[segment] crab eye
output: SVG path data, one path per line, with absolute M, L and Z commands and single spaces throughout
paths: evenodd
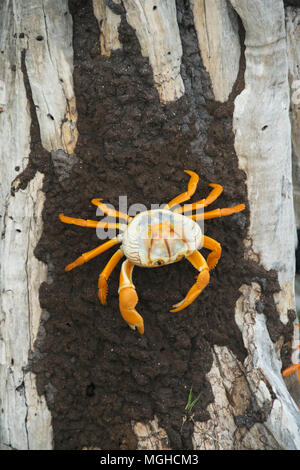
M 157 266 L 159 266 L 163 264 L 163 261 L 162 260 L 158 260 L 153 263 L 153 264 Z

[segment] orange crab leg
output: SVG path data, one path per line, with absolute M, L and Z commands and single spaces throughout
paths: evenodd
M 297 363 L 287 368 L 282 372 L 282 376 L 284 377 L 288 376 L 292 374 L 296 371 L 298 370 L 298 380 L 300 383 L 300 363 Z M 300 324 L 296 323 L 296 326 L 300 328 Z M 300 350 L 300 345 L 299 348 Z
M 189 217 L 196 221 L 203 220 L 205 220 L 215 218 L 232 215 L 232 214 L 237 213 L 244 210 L 245 209 L 245 205 L 243 204 L 239 204 L 239 205 L 229 208 L 216 209 L 205 213 L 201 213 L 188 216 Z
M 188 190 L 185 192 L 179 195 L 173 199 L 165 206 L 164 207 L 165 209 L 169 209 L 174 206 L 186 201 L 190 199 L 195 192 L 199 180 L 199 176 L 194 172 L 193 171 L 185 170 L 186 173 L 190 175 L 190 180 L 188 184 Z
M 76 260 L 65 267 L 65 271 L 69 271 L 87 262 L 93 258 L 99 255 L 113 246 L 121 242 L 117 238 L 113 238 L 96 248 L 88 252 L 84 253 L 78 258 Z
M 107 205 L 101 202 L 103 200 L 98 198 L 99 199 L 94 199 L 90 202 L 98 207 L 106 214 L 113 217 L 118 218 L 124 219 L 127 221 L 129 221 L 130 217 L 128 214 L 121 212 L 117 211 L 114 209 L 107 207 Z
M 115 252 L 113 256 L 110 259 L 103 270 L 100 274 L 98 282 L 98 289 L 99 289 L 98 293 L 99 299 L 102 305 L 106 305 L 107 303 L 106 299 L 107 295 L 108 287 L 107 281 L 112 272 L 115 268 L 121 259 L 124 255 L 123 251 L 120 248 L 119 250 Z
M 220 195 L 223 191 L 223 187 L 221 185 L 213 183 L 212 183 L 208 185 L 214 189 L 209 193 L 208 197 L 203 200 L 204 206 L 205 207 L 213 203 Z
M 119 305 L 121 314 L 124 320 L 126 321 L 130 328 L 134 329 L 137 328 L 140 334 L 144 334 L 144 324 L 142 316 L 135 310 L 135 307 L 138 302 L 138 297 L 136 292 L 135 287 L 132 281 L 132 273 L 134 266 L 129 260 L 125 260 L 122 264 L 120 276 L 119 293 Z
M 284 377 L 288 376 L 292 374 L 296 371 L 299 370 L 300 372 L 300 365 L 298 362 L 297 364 L 293 364 L 293 365 L 287 368 L 282 372 L 282 376 Z
M 124 229 L 125 224 L 115 223 L 104 222 L 91 220 L 87 220 L 76 218 L 65 216 L 62 212 L 59 216 L 60 220 L 65 223 L 70 224 L 78 225 L 78 226 L 95 228 L 116 229 L 121 230 Z
M 177 208 L 174 209 L 174 212 L 182 213 L 183 212 L 185 213 L 193 211 L 199 209 L 203 208 L 211 204 L 219 197 L 223 190 L 222 186 L 218 184 L 211 183 L 209 186 L 213 188 L 213 189 L 208 196 L 208 197 L 197 202 Z
M 203 247 L 205 248 L 212 251 L 208 256 L 207 261 L 207 265 L 208 263 L 209 270 L 213 269 L 217 264 L 220 258 L 222 250 L 221 245 L 215 240 L 209 237 L 204 235 L 203 240 L 204 238 Z
M 187 258 L 196 269 L 201 272 L 197 277 L 197 281 L 191 288 L 184 299 L 178 303 L 172 306 L 175 307 L 170 312 L 177 312 L 185 308 L 193 302 L 207 285 L 208 285 L 210 277 L 209 272 L 209 267 L 205 259 L 200 252 L 196 250 L 189 256 Z

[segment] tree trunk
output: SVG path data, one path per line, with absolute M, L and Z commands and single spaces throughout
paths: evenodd
M 299 192 L 300 124 L 299 26 L 300 4 L 278 0 L 166 0 L 162 2 L 151 0 L 29 0 L 25 2 L 4 0 L 0 6 L 0 75 L 1 209 L 0 418 L 0 444 L 2 449 L 300 449 L 299 385 L 295 374 L 284 381 L 280 372 L 292 363 L 298 343 L 296 338 L 294 284 L 296 233 L 300 218 Z M 145 336 L 129 330 L 117 310 L 118 268 L 111 277 L 107 307 L 102 307 L 97 298 L 97 278 L 109 258 L 106 254 L 67 274 L 63 267 L 98 244 L 94 230 L 63 225 L 58 218 L 59 213 L 86 219 L 96 218 L 90 200 L 97 196 L 118 207 L 119 196 L 127 196 L 128 207 L 135 203 L 162 204 L 187 189 L 186 168 L 201 175 L 194 201 L 206 196 L 211 182 L 222 184 L 225 192 L 211 209 L 246 203 L 245 212 L 205 223 L 205 233 L 221 242 L 223 254 L 207 288 L 187 310 L 173 314 L 168 311 L 192 285 L 195 273 L 184 261 L 158 270 L 135 269 L 134 276 L 140 300 L 137 307 L 145 319 Z M 200 398 L 191 410 L 185 409 L 190 391 Z

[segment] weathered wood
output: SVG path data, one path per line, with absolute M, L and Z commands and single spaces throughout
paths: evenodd
M 223 102 L 227 101 L 238 74 L 239 68 L 239 59 L 241 51 L 238 22 L 237 15 L 227 0 L 214 0 L 212 3 L 205 0 L 191 0 L 191 7 L 193 11 L 195 26 L 202 58 L 203 62 L 209 73 L 211 78 L 212 86 L 216 100 Z
M 109 57 L 112 51 L 120 49 L 122 46 L 119 40 L 118 30 L 121 20 L 120 15 L 114 13 L 106 4 L 105 0 L 93 0 L 93 4 L 94 14 L 97 19 L 99 26 L 100 34 L 100 38 L 99 36 L 101 54 Z M 120 3 L 120 0 L 118 0 L 114 3 Z
M 284 11 L 282 2 L 250 2 L 236 2 L 231 2 L 243 20 L 246 31 L 246 59 L 245 88 L 235 101 L 234 126 L 236 134 L 235 145 L 241 168 L 247 173 L 247 184 L 251 211 L 248 247 L 248 255 L 254 259 L 259 259 L 261 264 L 267 269 L 276 269 L 282 289 L 279 300 L 281 320 L 287 322 L 287 311 L 294 308 L 294 259 L 295 233 L 292 192 L 291 161 L 291 140 L 289 116 L 289 92 Z M 257 21 L 258 11 L 261 11 L 260 22 Z M 268 231 L 264 224 L 268 219 Z
M 250 218 L 249 239 L 246 243 L 246 254 L 253 259 L 257 259 L 268 270 L 277 270 L 281 291 L 274 296 L 280 318 L 283 323 L 288 322 L 288 311 L 295 309 L 294 296 L 294 262 L 295 232 L 292 189 L 291 160 L 291 140 L 289 116 L 289 90 L 284 9 L 281 1 L 246 2 L 231 0 L 232 4 L 242 19 L 246 32 L 246 59 L 245 88 L 235 101 L 234 126 L 236 136 L 235 145 L 241 168 L 246 172 L 251 217 Z M 296 405 L 292 401 L 280 376 L 280 364 L 277 359 L 276 346 L 271 347 L 269 336 L 263 320 L 258 313 L 254 313 L 253 338 L 252 342 L 250 331 L 244 336 L 247 329 L 246 317 L 242 313 L 247 311 L 247 296 L 250 306 L 252 296 L 258 295 L 253 290 L 242 286 L 244 308 L 237 307 L 236 315 L 244 321 L 239 324 L 253 364 L 257 370 L 262 371 L 276 396 L 270 415 L 266 423 L 267 428 L 282 448 L 299 448 L 299 429 L 300 423 Z
M 176 5 L 175 0 L 166 0 L 160 4 L 158 9 L 155 0 L 128 0 L 125 4 L 127 21 L 135 30 L 141 46 L 142 55 L 148 57 L 153 70 L 154 81 L 158 90 L 162 103 L 173 101 L 181 97 L 184 92 L 184 87 L 180 72 L 182 49 L 176 15 Z
M 141 52 L 144 57 L 148 57 L 152 68 L 154 81 L 162 103 L 173 101 L 181 97 L 184 92 L 184 87 L 180 72 L 182 52 L 182 48 L 176 16 L 176 5 L 175 0 L 166 0 L 157 7 L 157 2 L 153 0 L 129 0 L 123 3 L 126 13 L 126 19 L 135 31 L 141 47 Z M 118 27 L 120 23 L 120 16 L 112 11 L 106 4 L 105 0 L 93 0 L 94 12 L 99 24 L 100 30 L 100 46 L 102 55 L 110 55 L 110 52 L 121 47 L 118 36 Z M 118 4 L 121 2 L 113 2 Z
M 292 130 L 293 160 L 293 173 L 294 195 L 295 214 L 297 227 L 300 227 L 300 50 L 299 46 L 300 42 L 300 13 L 299 9 L 292 7 L 288 7 L 286 10 L 287 47 L 289 67 L 289 80 L 291 92 L 290 114 Z
M 22 70 L 21 57 L 22 50 L 26 50 L 26 70 L 39 123 L 42 143 L 45 149 L 52 151 L 60 149 L 72 153 L 76 142 L 76 115 L 72 76 L 72 22 L 68 10 L 67 1 L 31 0 L 27 2 L 12 2 L 6 0 L 0 4 L 1 25 L 0 30 L 0 104 L 3 111 L 0 115 L 1 167 L 1 234 L 1 284 L 0 343 L 1 347 L 0 384 L 1 411 L 0 416 L 0 443 L 3 448 L 28 449 L 52 449 L 52 436 L 51 417 L 44 398 L 37 394 L 34 374 L 27 371 L 30 350 L 34 351 L 34 343 L 40 325 L 41 311 L 38 294 L 40 285 L 47 277 L 47 267 L 35 258 L 34 249 L 41 235 L 43 226 L 41 216 L 44 200 L 42 189 L 43 175 L 38 172 L 25 189 L 19 189 L 18 175 L 27 167 L 30 151 L 30 125 L 31 119 Z

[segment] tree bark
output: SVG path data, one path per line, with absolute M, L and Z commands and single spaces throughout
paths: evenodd
M 213 399 L 206 407 L 207 418 L 183 414 L 182 426 L 192 426 L 192 449 L 300 449 L 299 387 L 294 376 L 285 382 L 281 376 L 283 358 L 289 366 L 291 350 L 297 346 L 297 328 L 293 326 L 296 229 L 295 216 L 299 227 L 299 104 L 295 96 L 299 71 L 299 7 L 284 7 L 283 0 L 189 0 L 200 56 L 211 80 L 212 100 L 229 106 L 234 95 L 232 122 L 234 145 L 239 168 L 245 172 L 250 220 L 244 244 L 244 258 L 260 275 L 240 284 L 238 298 L 232 316 L 240 334 L 246 354 L 240 358 L 230 344 L 211 345 L 212 363 L 205 379 L 210 383 Z M 1 234 L 0 391 L 0 444 L 3 449 L 52 449 L 56 447 L 52 413 L 55 408 L 55 388 L 50 384 L 40 393 L 31 359 L 37 358 L 46 335 L 44 327 L 49 317 L 48 310 L 39 303 L 40 287 L 43 282 L 51 283 L 54 275 L 52 260 L 48 257 L 47 264 L 36 257 L 35 249 L 43 233 L 43 213 L 47 190 L 44 185 L 49 159 L 61 185 L 68 176 L 75 161 L 78 138 L 77 121 L 81 117 L 76 105 L 73 77 L 72 19 L 67 0 L 33 0 L 12 2 L 5 0 L 0 4 L 0 87 L 1 209 Z M 99 26 L 97 50 L 108 61 L 124 47 L 119 33 L 121 21 L 126 22 L 133 30 L 140 47 L 141 55 L 149 61 L 153 76 L 153 83 L 163 109 L 185 97 L 193 78 L 183 71 L 184 51 L 180 28 L 181 2 L 140 0 L 113 1 L 94 0 L 90 4 Z M 176 440 L 164 428 L 157 410 L 151 420 L 132 418 L 130 424 L 135 443 L 126 448 L 149 449 L 174 449 Z M 273 320 L 281 334 L 272 332 L 269 311 L 274 304 Z M 89 63 L 90 51 L 80 51 Z M 97 447 L 94 443 L 86 442 L 85 448 Z M 41 160 L 45 158 L 44 175 Z M 268 288 L 272 281 L 277 288 Z M 38 154 L 39 161 L 31 159 Z

